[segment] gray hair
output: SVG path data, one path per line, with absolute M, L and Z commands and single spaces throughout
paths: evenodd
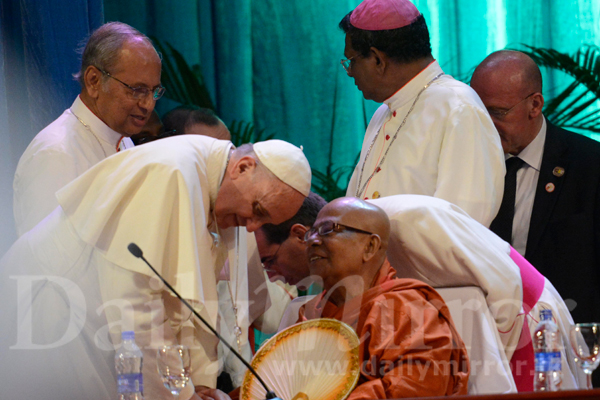
M 145 41 L 153 47 L 151 40 L 145 35 L 129 25 L 121 22 L 110 22 L 103 25 L 93 32 L 85 45 L 80 47 L 79 51 L 82 55 L 81 70 L 72 76 L 78 81 L 83 89 L 85 87 L 84 76 L 86 69 L 90 66 L 94 66 L 105 71 L 111 70 L 118 62 L 120 54 L 119 51 L 127 41 L 133 38 L 139 38 Z
M 254 151 L 252 143 L 245 143 L 234 149 L 237 159 L 241 159 L 241 158 L 246 156 L 250 156 L 256 160 L 257 167 L 257 171 L 269 180 L 281 182 L 279 178 L 261 162 L 258 157 Z

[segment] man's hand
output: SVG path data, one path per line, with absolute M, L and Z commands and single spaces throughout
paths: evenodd
M 220 390 L 216 389 L 209 388 L 205 386 L 195 386 L 196 394 L 203 400 L 232 400 L 227 394 Z

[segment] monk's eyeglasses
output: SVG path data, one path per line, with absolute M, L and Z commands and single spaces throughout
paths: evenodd
M 338 233 L 347 230 L 371 235 L 373 233 L 364 230 L 336 223 L 332 221 L 326 221 L 317 227 L 313 227 L 307 231 L 304 237 L 304 241 L 308 241 L 316 232 L 320 236 L 325 236 L 330 234 L 334 232 Z
M 502 109 L 492 108 L 488 108 L 488 113 L 489 113 L 491 117 L 493 117 L 497 119 L 501 119 L 505 117 L 514 109 L 520 104 L 538 92 L 533 92 L 509 108 L 504 110 Z
M 120 80 L 104 70 L 100 68 L 96 67 L 101 73 L 117 81 L 123 85 L 131 91 L 130 94 L 133 99 L 138 100 L 145 99 L 148 95 L 152 94 L 153 101 L 156 101 L 162 97 L 166 90 L 161 84 L 153 88 L 143 87 L 133 87 Z

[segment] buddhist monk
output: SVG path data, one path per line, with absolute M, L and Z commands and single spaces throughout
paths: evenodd
M 320 211 L 314 225 L 305 235 L 310 273 L 322 277 L 324 292 L 300 308 L 300 320 L 324 317 L 340 320 L 353 327 L 361 340 L 359 350 L 361 366 L 360 379 L 349 399 L 393 398 L 466 394 L 469 374 L 468 356 L 463 342 L 456 330 L 444 301 L 433 288 L 417 280 L 396 278 L 396 272 L 387 260 L 386 254 L 390 230 L 390 222 L 385 212 L 378 207 L 355 198 L 341 198 L 331 202 Z

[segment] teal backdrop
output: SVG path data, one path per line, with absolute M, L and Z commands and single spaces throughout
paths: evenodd
M 199 63 L 219 114 L 225 121 L 240 120 L 253 121 L 258 129 L 263 129 L 277 137 L 303 146 L 313 168 L 325 170 L 332 149 L 334 165 L 352 165 L 359 150 L 366 123 L 378 105 L 364 100 L 340 64 L 344 48 L 344 34 L 337 26 L 343 16 L 359 4 L 361 0 L 217 0 L 181 1 L 155 0 L 151 1 L 133 0 L 124 5 L 120 0 L 104 0 L 106 20 L 117 20 L 127 22 L 146 33 L 168 42 L 181 52 L 190 64 Z M 414 0 L 415 5 L 424 15 L 430 30 L 433 53 L 446 72 L 458 78 L 467 79 L 475 65 L 491 52 L 508 46 L 519 48 L 521 43 L 542 47 L 551 47 L 563 52 L 574 52 L 583 43 L 600 43 L 600 1 L 504 0 Z M 545 73 L 546 96 L 551 97 L 570 81 L 556 73 Z
M 143 32 L 170 43 L 183 54 L 189 64 L 199 64 L 219 115 L 228 123 L 234 120 L 248 121 L 280 138 L 303 146 L 312 166 L 322 172 L 330 162 L 337 166 L 352 165 L 360 148 L 366 124 L 378 105 L 364 100 L 339 63 L 343 55 L 344 36 L 337 26 L 342 17 L 358 4 L 358 0 L 85 0 L 1 0 L 0 5 L 0 209 L 0 256 L 15 239 L 12 212 L 12 178 L 18 159 L 33 136 L 71 104 L 79 89 L 70 75 L 77 71 L 78 57 L 74 50 L 78 42 L 103 22 L 117 20 L 129 23 Z M 519 48 L 521 44 L 551 48 L 572 54 L 583 44 L 600 44 L 600 0 L 414 0 L 429 25 L 434 55 L 448 74 L 467 80 L 471 70 L 490 52 L 507 47 Z M 556 71 L 544 71 L 545 97 L 551 98 L 571 81 Z M 177 104 L 162 98 L 157 108 L 161 114 Z

